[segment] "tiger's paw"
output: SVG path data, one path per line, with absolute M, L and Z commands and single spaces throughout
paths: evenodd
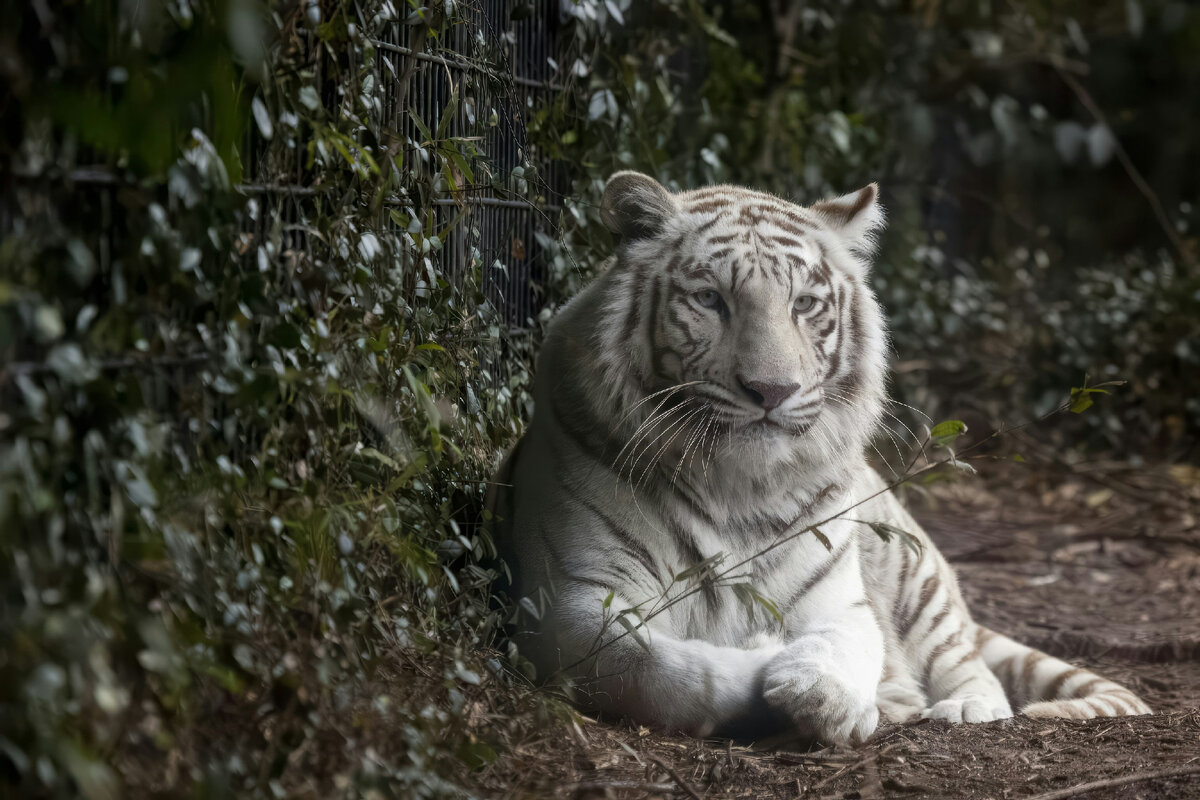
M 924 710 L 920 716 L 924 719 L 944 720 L 953 723 L 981 723 L 1010 718 L 1013 714 L 1006 700 L 999 700 L 976 694 L 968 694 L 943 700 Z
M 879 721 L 879 713 L 876 707 L 873 687 L 868 691 L 858 690 L 818 662 L 799 659 L 790 659 L 768 671 L 764 678 L 763 696 L 771 706 L 788 715 L 805 734 L 823 742 L 833 744 L 855 744 L 866 740 L 875 730 Z

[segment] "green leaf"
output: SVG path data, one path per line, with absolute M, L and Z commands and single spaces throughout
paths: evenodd
M 58 750 L 59 757 L 65 764 L 76 784 L 81 795 L 89 800 L 115 800 L 121 795 L 119 779 L 109 766 L 99 757 L 75 741 L 67 740 L 60 744 Z
M 1085 411 L 1095 403 L 1090 395 L 1097 393 L 1102 393 L 1107 394 L 1107 391 L 1098 389 L 1083 387 L 1076 387 L 1071 389 L 1070 402 L 1069 410 L 1073 413 L 1079 414 Z
M 602 608 L 606 609 L 610 608 L 614 598 L 614 591 L 610 591 L 604 599 L 602 604 Z
M 436 137 L 439 141 L 444 139 L 449 129 L 450 124 L 456 115 L 459 101 L 459 91 L 456 85 L 451 93 L 449 98 L 441 113 L 436 133 Z
M 825 534 L 816 526 L 813 526 L 809 529 L 813 534 L 821 543 L 825 547 L 827 551 L 832 552 L 832 544 Z
M 771 600 L 763 595 L 749 583 L 734 583 L 731 587 L 740 601 L 752 615 L 756 606 L 761 606 L 782 625 L 783 617 L 777 605 Z
M 446 148 L 451 159 L 467 183 L 474 183 L 474 174 L 467 159 L 457 149 L 451 148 Z
M 267 338 L 268 343 L 280 348 L 289 349 L 300 346 L 302 341 L 301 337 L 301 333 L 296 326 L 288 322 L 282 322 L 273 329 Z
M 782 625 L 783 623 L 783 617 L 776 603 L 763 595 L 751 587 L 749 590 L 756 602 L 768 611 L 774 619 Z
M 367 447 L 356 453 L 359 457 L 376 461 L 394 470 L 400 471 L 403 468 L 395 460 L 373 447 Z
M 697 0 L 689 0 L 689 14 L 691 18 L 698 22 L 704 33 L 721 43 L 734 48 L 740 47 L 738 40 L 728 32 L 721 28 L 718 22 L 706 12 Z
M 617 620 L 643 649 L 649 652 L 650 648 L 649 644 L 643 636 L 640 629 L 645 623 L 639 618 L 636 624 L 628 619 L 631 615 L 636 616 L 637 612 L 633 609 L 627 609 L 622 611 L 617 615 Z
M 1091 407 L 1094 401 L 1091 395 L 1096 394 L 1107 394 L 1111 393 L 1104 387 L 1124 386 L 1126 381 L 1108 381 L 1091 386 L 1087 385 L 1089 377 L 1085 375 L 1083 386 L 1071 388 L 1070 393 L 1069 410 L 1074 413 L 1079 414 Z
M 432 143 L 434 139 L 433 135 L 421 117 L 414 111 L 410 111 L 409 118 L 417 128 L 423 139 L 422 144 L 427 144 Z
M 725 553 L 722 551 L 701 561 L 685 569 L 674 576 L 673 582 L 677 582 L 696 577 L 702 576 L 710 570 L 720 564 L 725 559 Z
M 474 770 L 493 763 L 498 757 L 494 749 L 486 742 L 475 740 L 470 740 L 465 741 L 460 745 L 457 756 L 469 769 Z
M 930 432 L 930 439 L 935 446 L 944 447 L 952 443 L 960 436 L 968 430 L 967 425 L 961 420 L 952 419 L 943 421 L 934 426 Z
M 893 537 L 897 538 L 912 550 L 916 555 L 920 556 L 924 545 L 919 538 L 910 532 L 885 522 L 869 521 L 868 525 L 880 539 L 889 543 Z

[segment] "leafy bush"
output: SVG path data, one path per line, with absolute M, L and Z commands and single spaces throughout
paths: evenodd
M 48 22 L 27 6 L 5 36 L 18 81 L 9 103 L 24 126 L 4 159 L 22 172 L 6 197 L 0 311 L 4 406 L 0 435 L 0 579 L 4 581 L 0 754 L 7 785 L 27 795 L 80 793 L 93 798 L 197 786 L 216 794 L 359 791 L 377 785 L 403 797 L 450 794 L 469 769 L 496 757 L 477 707 L 492 674 L 483 666 L 495 614 L 486 607 L 490 543 L 473 523 L 496 454 L 524 417 L 525 362 L 500 363 L 502 322 L 484 298 L 479 257 L 466 275 L 438 274 L 447 227 L 434 201 L 448 192 L 441 175 L 470 169 L 473 143 L 440 129 L 413 137 L 387 127 L 374 39 L 401 13 L 392 2 L 377 3 L 367 20 L 344 3 L 260 6 L 236 1 L 142 4 L 111 18 L 98 4 L 69 5 Z M 411 28 L 435 39 L 464 20 L 415 9 Z

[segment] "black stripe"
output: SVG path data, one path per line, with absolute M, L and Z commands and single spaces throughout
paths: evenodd
M 704 523 L 710 527 L 715 527 L 716 523 L 709 513 L 692 494 L 690 487 L 684 485 L 686 481 L 678 481 L 675 486 L 675 490 L 690 512 Z
M 928 604 L 940 586 L 940 579 L 936 572 L 923 582 L 919 595 L 914 607 L 910 610 L 897 607 L 897 612 L 903 615 L 896 626 L 898 637 L 902 639 L 910 632 L 917 619 Z
M 664 577 L 658 567 L 646 546 L 635 538 L 631 533 L 617 524 L 592 502 L 586 498 L 576 497 L 578 501 L 603 523 L 608 531 L 621 545 L 625 550 L 646 568 L 659 584 L 665 587 Z
M 923 684 L 927 689 L 932 676 L 934 666 L 937 660 L 961 643 L 961 629 L 937 645 L 932 650 L 923 670 Z
M 955 697 L 963 687 L 978 679 L 978 675 L 974 673 L 971 673 L 954 685 L 949 691 L 945 692 L 945 697 Z
M 717 198 L 692 204 L 686 209 L 693 214 L 702 214 L 714 212 L 724 212 L 729 210 L 730 204 L 728 200 Z
M 588 412 L 589 406 L 581 397 L 567 397 L 568 408 L 564 408 L 561 404 L 564 398 L 560 397 L 560 391 L 555 391 L 550 393 L 551 413 L 558 426 L 585 456 L 604 464 L 604 458 L 609 452 L 618 453 L 623 447 L 623 443 L 613 437 L 607 427 L 598 423 Z M 573 392 L 572 383 L 564 382 L 557 388 L 566 392 Z
M 828 559 L 818 565 L 800 587 L 791 594 L 781 609 L 786 610 L 790 608 L 826 578 L 849 550 L 852 543 L 852 536 L 847 536 L 834 552 L 829 555 Z
M 628 308 L 622 334 L 622 342 L 630 342 L 636 334 L 641 321 L 639 310 L 639 300 L 644 291 L 644 286 L 647 279 L 647 269 L 644 264 L 640 264 L 636 267 L 632 281 L 633 286 L 627 298 Z
M 694 535 L 681 524 L 673 515 L 667 514 L 666 519 L 668 531 L 673 538 L 681 553 L 683 562 L 689 567 L 700 563 L 706 559 L 696 541 Z M 717 586 L 707 577 L 701 581 L 702 593 L 711 614 L 719 609 L 719 599 L 717 595 Z
M 656 376 L 666 378 L 662 363 L 662 358 L 666 353 L 670 352 L 669 348 L 658 348 L 657 339 L 659 314 L 662 301 L 662 286 L 661 281 L 655 279 L 652 283 L 648 321 L 647 341 L 651 347 L 652 367 L 653 372 Z
M 925 638 L 933 634 L 941 623 L 947 617 L 951 610 L 951 604 L 948 596 L 942 608 L 931 621 L 926 630 Z

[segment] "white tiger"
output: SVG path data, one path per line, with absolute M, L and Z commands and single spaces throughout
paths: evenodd
M 885 393 L 886 332 L 880 309 L 867 283 L 868 259 L 883 218 L 875 186 L 804 209 L 768 194 L 723 185 L 673 195 L 648 176 L 621 171 L 606 186 L 601 215 L 621 243 L 614 263 L 554 317 L 538 360 L 534 415 L 526 433 L 502 466 L 496 482 L 511 487 L 492 499 L 493 525 L 513 573 L 512 593 L 526 613 L 515 640 L 542 675 L 567 674 L 590 706 L 687 733 L 760 735 L 789 724 L 826 743 L 862 741 L 884 720 L 902 721 L 924 716 L 956 722 L 985 722 L 1013 715 L 1085 717 L 1150 713 L 1130 690 L 981 627 L 970 618 L 951 568 L 865 460 L 864 450 L 879 424 Z M 920 549 L 880 540 L 865 522 L 883 522 L 915 535 Z M 777 607 L 783 623 L 738 601 L 754 596 L 729 584 L 748 584 Z M 848 509 L 819 528 L 828 545 L 805 528 Z M 707 564 L 705 580 L 684 572 Z

